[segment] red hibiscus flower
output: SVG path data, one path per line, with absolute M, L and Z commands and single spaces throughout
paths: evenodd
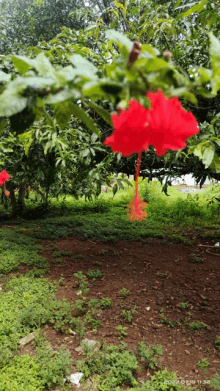
M 104 145 L 109 145 L 112 149 L 113 152 L 120 152 L 124 156 L 129 156 L 134 153 L 138 153 L 144 150 L 148 147 L 146 126 L 148 114 L 147 110 L 140 104 L 134 100 L 129 101 L 129 110 L 120 110 L 120 115 L 114 114 L 111 116 L 113 124 L 115 130 L 111 136 L 106 138 Z
M 152 104 L 149 112 L 147 129 L 149 133 L 148 136 L 149 144 L 152 144 L 155 148 L 158 156 L 164 156 L 169 149 L 174 150 L 178 150 L 184 148 L 186 145 L 186 139 L 199 132 L 198 124 L 193 114 L 182 109 L 181 104 L 176 96 L 168 100 L 162 92 L 158 91 L 157 93 L 148 92 L 147 96 Z
M 182 109 L 181 103 L 179 102 L 177 97 L 168 100 L 160 90 L 155 93 L 151 92 L 146 95 L 151 103 L 150 111 L 134 100 L 129 101 L 129 109 L 120 111 L 119 116 L 115 114 L 111 116 L 114 128 L 113 134 L 105 139 L 104 145 L 108 145 L 112 148 L 113 152 L 119 152 L 124 156 L 129 156 L 134 153 L 138 153 L 138 159 L 136 175 L 135 198 L 128 206 L 128 215 L 131 220 L 143 220 L 147 217 L 147 213 L 143 209 L 147 206 L 138 195 L 138 180 L 141 157 L 141 152 L 147 149 L 149 145 L 153 145 L 158 156 L 164 156 L 169 149 L 174 150 L 185 148 L 187 138 L 199 132 L 197 121 L 192 114 Z
M 1 185 L 5 183 L 5 181 L 7 181 L 10 177 L 10 176 L 4 169 L 0 174 L 0 181 Z
M 10 176 L 4 169 L 0 174 L 0 186 L 4 184 L 4 192 L 7 197 L 11 194 L 6 190 L 6 186 L 5 183 L 10 177 Z

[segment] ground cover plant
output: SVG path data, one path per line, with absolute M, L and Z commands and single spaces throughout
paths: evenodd
M 153 227 L 162 231 L 162 236 L 143 230 L 146 221 L 135 223 L 136 230 L 126 222 L 127 230 L 110 216 L 118 216 L 125 224 L 124 207 L 127 201 L 126 191 L 118 192 L 112 205 L 107 200 L 112 197 L 109 193 L 102 197 L 100 205 L 105 205 L 106 211 L 93 211 L 98 205 L 98 201 L 91 203 L 69 200 L 67 204 L 68 215 L 42 218 L 37 221 L 10 221 L 0 229 L 2 248 L 10 249 L 9 266 L 2 269 L 1 276 L 1 375 L 2 389 L 9 390 L 12 385 L 16 391 L 21 388 L 33 391 L 60 384 L 65 376 L 78 370 L 83 372 L 82 390 L 97 386 L 99 390 L 123 389 L 143 391 L 162 389 L 180 391 L 186 386 L 198 390 L 219 389 L 219 308 L 217 300 L 219 293 L 219 257 L 211 255 L 196 244 L 204 243 L 203 234 L 211 229 L 213 233 L 208 242 L 215 245 L 218 230 L 217 226 L 218 216 L 212 215 L 208 207 L 206 217 L 199 216 L 201 225 L 197 227 L 189 226 L 190 211 L 182 222 L 181 234 L 175 217 L 171 212 L 177 198 L 192 202 L 174 189 L 170 190 L 175 194 L 173 200 L 160 193 L 161 187 L 157 184 L 147 185 L 156 197 L 160 197 L 170 204 L 170 217 L 164 216 L 164 227 L 159 226 L 159 218 Z M 83 221 L 85 211 L 89 223 L 90 215 L 97 228 L 93 236 L 91 227 L 81 225 L 76 237 L 76 222 Z M 26 348 L 19 348 L 19 340 L 32 332 L 36 333 L 35 342 L 31 342 Z M 198 208 L 204 208 L 206 198 L 201 191 L 197 200 Z M 96 340 L 96 346 L 85 348 L 87 340 Z M 105 220 L 106 235 L 102 237 L 103 216 Z M 87 229 L 91 230 L 88 240 L 85 234 Z M 67 380 L 64 387 L 71 388 L 71 384 Z M 20 262 L 11 263 L 12 256 Z M 34 379 L 30 388 L 28 384 L 30 378 Z M 115 238 L 111 233 L 115 224 Z M 31 262 L 26 262 L 26 253 L 30 258 Z M 10 374 L 15 374 L 12 384 Z M 63 263 L 53 262 L 61 258 Z M 21 259 L 21 248 L 24 254 Z M 132 240 L 129 244 L 129 234 Z

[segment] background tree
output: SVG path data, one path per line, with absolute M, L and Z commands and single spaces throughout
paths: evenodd
M 168 183 L 173 176 L 191 173 L 202 183 L 207 175 L 218 180 L 220 171 L 219 156 L 219 126 L 218 115 L 219 67 L 218 42 L 219 8 L 210 1 L 201 1 L 195 5 L 183 2 L 166 2 L 162 5 L 157 2 L 133 1 L 126 3 L 113 1 L 107 8 L 105 3 L 92 8 L 91 23 L 85 30 L 74 30 L 64 27 L 58 35 L 49 42 L 43 42 L 27 50 L 27 56 L 2 56 L 0 108 L 1 125 L 4 129 L 5 117 L 9 117 L 11 130 L 21 134 L 25 131 L 24 147 L 27 154 L 34 139 L 29 127 L 41 124 L 41 120 L 46 121 L 50 131 L 46 133 L 44 152 L 50 152 L 54 146 L 54 139 L 58 140 L 58 144 L 65 143 L 63 134 L 60 130 L 66 131 L 71 128 L 71 122 L 76 118 L 103 141 L 112 131 L 110 113 L 118 107 L 126 109 L 129 99 L 134 98 L 146 106 L 149 104 L 145 96 L 148 91 L 161 88 L 169 97 L 178 96 L 188 110 L 193 111 L 199 122 L 201 130 L 199 135 L 190 139 L 190 147 L 179 153 L 171 152 L 161 159 L 157 158 L 152 148 L 143 156 L 142 174 L 149 177 L 156 176 L 162 179 L 165 174 Z M 133 174 L 136 156 L 123 160 L 116 156 L 107 158 L 108 150 L 104 152 L 99 150 L 94 160 L 99 164 L 105 158 L 112 172 L 122 171 Z M 128 58 L 135 38 L 142 43 L 142 50 L 139 57 L 132 66 L 128 68 Z M 73 13 L 74 17 L 84 18 L 84 23 L 88 25 L 88 11 L 85 7 L 79 14 Z M 217 37 L 209 34 L 211 25 Z M 172 49 L 168 56 L 164 49 Z M 204 110 L 209 103 L 208 113 Z

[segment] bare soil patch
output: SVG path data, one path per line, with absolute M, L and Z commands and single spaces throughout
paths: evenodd
M 193 245 L 177 244 L 172 243 L 168 240 L 147 239 L 140 242 L 124 242 L 120 241 L 108 244 L 89 240 L 82 240 L 76 237 L 70 237 L 52 242 L 48 240 L 37 242 L 45 248 L 41 255 L 47 258 L 50 267 L 45 277 L 52 281 L 58 280 L 63 276 L 63 283 L 56 296 L 60 299 L 64 297 L 73 304 L 79 298 L 73 274 L 81 270 L 86 275 L 89 270 L 100 269 L 104 277 L 89 281 L 89 291 L 86 295 L 88 300 L 95 297 L 99 299 L 107 297 L 112 299 L 112 307 L 101 311 L 96 317 L 102 320 L 102 325 L 95 334 L 92 329 L 88 329 L 84 338 L 97 340 L 115 344 L 119 343 L 116 328 L 119 324 L 127 327 L 127 336 L 123 339 L 131 350 L 136 347 L 139 341 L 143 341 L 148 345 L 163 345 L 163 356 L 159 357 L 159 361 L 162 367 L 172 371 L 176 371 L 179 379 L 191 382 L 195 380 L 197 384 L 213 377 L 216 372 L 220 374 L 220 350 L 215 348 L 215 341 L 220 332 L 220 257 L 206 252 L 206 247 L 200 247 L 199 244 L 212 245 L 216 242 L 211 241 L 207 242 L 196 240 Z M 66 345 L 75 361 L 83 357 L 75 350 L 79 345 L 79 341 L 76 336 L 57 333 L 50 328 L 46 332 L 48 338 L 53 345 Z M 64 251 L 71 252 L 72 256 L 62 256 L 64 264 L 55 264 L 51 244 L 55 245 L 56 251 Z M 132 322 L 126 322 L 121 315 L 123 309 L 129 310 L 137 306 Z M 206 375 L 197 365 L 198 361 L 206 357 L 210 364 Z M 204 322 L 204 327 L 199 330 L 190 330 L 190 323 Z M 120 297 L 119 292 L 123 287 L 131 292 L 127 297 Z M 152 373 L 144 371 L 140 375 L 140 382 L 147 379 Z M 187 307 L 181 310 L 181 303 L 187 303 Z

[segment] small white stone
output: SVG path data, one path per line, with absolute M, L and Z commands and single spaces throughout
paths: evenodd
M 80 381 L 83 376 L 83 373 L 79 372 L 78 372 L 74 374 L 72 374 L 66 378 L 69 380 L 70 380 L 71 383 L 76 384 L 79 388 L 80 384 Z

